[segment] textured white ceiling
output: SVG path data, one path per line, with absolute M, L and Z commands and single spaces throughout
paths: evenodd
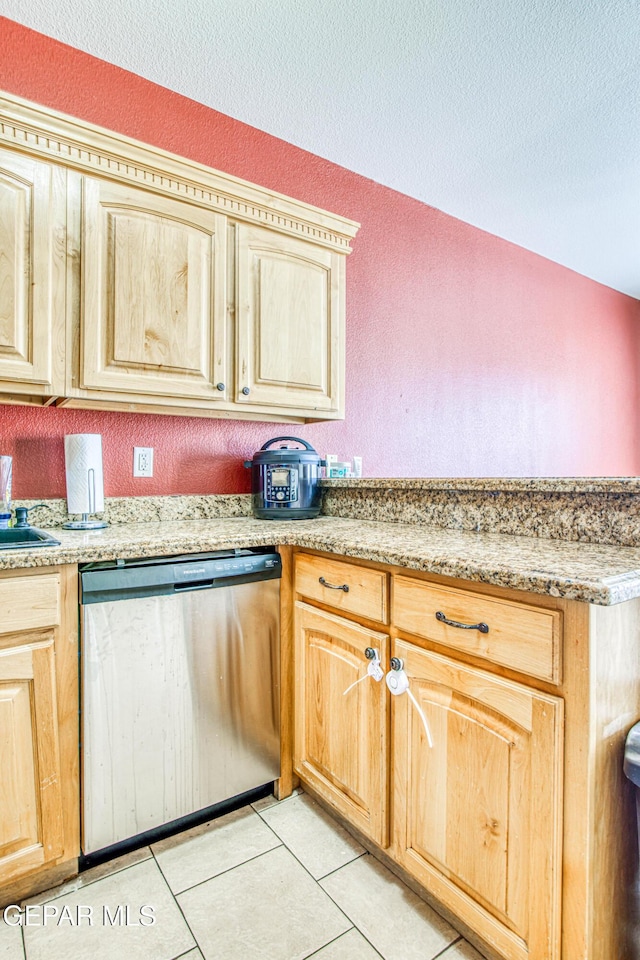
M 0 0 L 1 14 L 136 73 L 559 262 L 601 282 L 640 298 L 640 6 L 637 0 L 318 0 L 94 0 Z

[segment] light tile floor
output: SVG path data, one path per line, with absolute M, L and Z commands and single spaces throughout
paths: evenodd
M 366 851 L 309 797 L 300 793 L 280 803 L 269 797 L 221 818 L 88 871 L 72 881 L 30 900 L 29 924 L 13 927 L 0 921 L 0 960 L 235 960 L 436 960 L 483 960 L 455 930 Z

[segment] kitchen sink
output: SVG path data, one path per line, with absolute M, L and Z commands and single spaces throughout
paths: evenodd
M 4 529 L 0 529 L 0 550 L 7 549 L 12 549 L 29 548 L 39 546 L 51 546 L 60 545 L 60 541 L 55 538 L 51 535 L 37 528 L 29 526 Z

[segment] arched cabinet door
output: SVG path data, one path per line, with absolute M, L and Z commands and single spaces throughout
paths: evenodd
M 309 415 L 315 411 L 324 417 L 344 417 L 344 331 L 345 257 L 322 246 L 252 225 L 237 224 L 237 323 L 238 343 L 235 399 L 237 403 L 256 404 L 269 408 L 293 409 Z
M 0 149 L 0 390 L 18 395 L 49 396 L 64 394 L 66 247 L 66 171 L 62 168 Z
M 561 831 L 562 802 L 563 700 L 399 640 L 394 643 L 394 655 L 403 659 L 411 690 L 430 727 L 433 745 L 429 748 L 420 714 L 407 695 L 393 697 L 394 816 L 393 849 L 396 859 L 431 892 L 509 960 L 557 960 L 560 956 Z
M 187 202 L 122 184 L 85 177 L 82 186 L 80 317 L 81 338 L 79 387 L 86 391 L 112 392 L 153 403 L 175 398 L 221 401 L 228 395 L 216 385 L 227 383 L 226 298 L 226 217 Z
M 296 602 L 295 771 L 335 808 L 378 844 L 387 846 L 388 821 L 387 802 L 387 713 L 388 695 L 384 681 L 377 682 L 367 675 L 366 647 L 379 649 L 384 664 L 387 657 L 389 640 L 387 636 L 301 602 Z

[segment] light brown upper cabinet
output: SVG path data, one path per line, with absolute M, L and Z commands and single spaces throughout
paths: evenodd
M 226 310 L 226 217 L 211 211 L 117 183 L 84 177 L 82 197 L 80 329 L 81 335 L 79 388 L 126 392 L 129 396 L 194 398 L 218 401 L 225 396 L 226 364 L 225 314 Z
M 236 381 L 236 400 L 278 408 L 292 406 L 306 410 L 338 415 L 343 407 L 344 364 L 342 334 L 343 327 L 344 257 L 314 244 L 277 234 L 264 228 L 242 224 L 238 226 L 237 302 L 238 310 L 238 365 Z
M 344 418 L 345 261 L 359 224 L 179 157 L 5 95 L 0 95 L 0 148 L 7 159 L 0 169 L 0 400 L 192 415 L 291 422 Z
M 0 150 L 0 391 L 16 393 L 27 403 L 30 396 L 45 398 L 64 390 L 65 261 L 65 169 L 5 150 Z

